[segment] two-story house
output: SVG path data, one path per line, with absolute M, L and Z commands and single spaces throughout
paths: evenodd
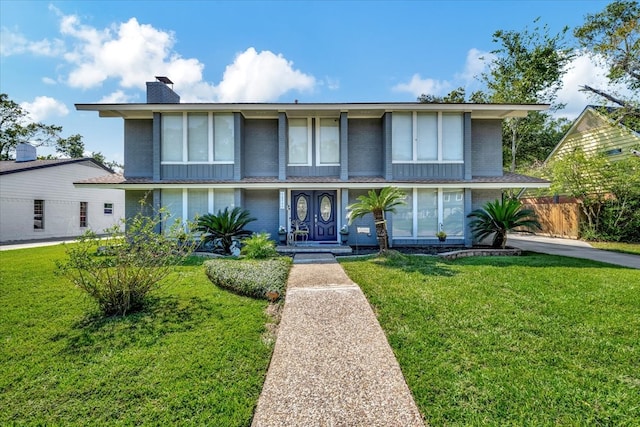
M 177 217 L 189 219 L 227 207 L 242 206 L 259 220 L 250 224 L 252 231 L 267 231 L 274 237 L 281 226 L 289 228 L 294 219 L 308 224 L 310 242 L 337 242 L 339 229 L 346 224 L 347 206 L 369 190 L 391 185 L 402 188 L 407 194 L 406 205 L 387 218 L 392 245 L 438 244 L 436 233 L 440 227 L 448 234 L 447 243 L 471 245 L 472 241 L 466 214 L 490 200 L 499 198 L 503 189 L 547 187 L 546 181 L 521 175 L 502 173 L 502 119 L 509 117 L 521 117 L 533 110 L 545 110 L 547 105 L 377 103 L 182 103 L 166 78 L 147 83 L 147 103 L 127 104 L 77 104 L 78 111 L 99 111 L 100 117 L 124 118 L 124 175 L 118 178 L 87 180 L 77 185 L 125 189 L 127 216 L 139 208 L 138 200 L 150 193 L 155 207 L 164 206 Z M 375 230 L 372 216 L 352 224 L 349 242 L 376 245 L 375 234 L 356 234 L 357 228 Z

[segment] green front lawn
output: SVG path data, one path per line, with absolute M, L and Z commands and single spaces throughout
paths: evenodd
M 640 255 L 640 244 L 636 243 L 607 242 L 591 242 L 590 240 L 589 244 L 596 248 L 616 252 L 632 254 L 636 255 Z
M 193 425 L 242 426 L 249 425 L 266 373 L 274 341 L 265 336 L 267 302 L 234 295 L 217 288 L 207 279 L 201 260 L 192 260 L 191 265 L 177 268 L 144 311 L 130 316 L 100 319 L 92 302 L 63 278 L 55 275 L 54 260 L 64 258 L 63 246 L 0 252 L 0 424 L 65 425 Z
M 467 258 L 449 262 L 433 257 L 346 260 L 341 263 L 351 278 L 360 285 L 373 307 L 397 357 L 409 386 L 424 417 L 431 426 L 456 425 L 640 425 L 640 272 L 583 260 L 543 255 L 528 255 L 520 257 L 489 257 Z

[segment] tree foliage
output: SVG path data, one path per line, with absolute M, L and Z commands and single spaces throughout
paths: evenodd
M 580 146 L 551 163 L 548 168 L 552 181 L 551 190 L 556 193 L 575 197 L 581 201 L 580 206 L 586 222 L 582 227 L 583 236 L 604 239 L 636 241 L 640 240 L 640 159 L 631 156 L 611 163 L 603 153 L 586 154 Z
M 11 160 L 15 155 L 15 150 L 18 144 L 23 143 L 29 143 L 34 146 L 46 146 L 54 144 L 62 130 L 62 126 L 48 125 L 39 122 L 35 123 L 29 121 L 28 114 L 20 105 L 9 99 L 8 95 L 4 93 L 0 93 L 0 160 Z
M 599 96 L 622 107 L 622 109 L 616 111 L 618 120 L 633 120 L 640 123 L 640 6 L 636 0 L 616 0 L 607 5 L 602 12 L 586 15 L 584 24 L 574 30 L 574 35 L 582 48 L 586 49 L 596 61 L 603 63 L 608 71 L 607 77 L 610 83 L 624 85 L 629 91 L 631 96 L 624 96 L 609 88 L 597 88 L 585 85 L 581 89 Z
M 553 103 L 561 86 L 561 79 L 574 55 L 564 39 L 568 28 L 564 28 L 559 34 L 551 35 L 547 26 L 535 27 L 532 32 L 525 28 L 522 32 L 498 30 L 493 35 L 493 43 L 499 43 L 500 47 L 492 52 L 496 58 L 491 64 L 487 73 L 483 73 L 480 77 L 487 87 L 486 99 L 492 103 L 514 103 L 518 104 L 541 103 Z M 509 118 L 503 121 L 506 150 L 509 154 L 509 168 L 513 173 L 518 165 L 520 150 L 525 149 L 527 142 L 534 141 L 536 133 L 549 131 L 549 127 L 539 125 L 541 119 L 550 120 L 550 116 L 543 113 L 538 113 L 530 118 Z M 552 109 L 561 107 L 559 105 L 552 105 Z M 529 138 L 522 138 L 525 134 Z
M 385 213 L 396 213 L 396 207 L 406 204 L 405 200 L 406 194 L 396 187 L 384 187 L 378 192 L 371 190 L 365 195 L 357 196 L 357 202 L 347 206 L 349 226 L 355 219 L 363 217 L 368 214 L 372 214 L 374 218 L 374 222 L 376 229 L 376 235 L 378 242 L 380 252 L 383 253 L 387 252 L 389 247 L 387 223 L 386 222 Z
M 505 249 L 507 241 L 507 232 L 512 230 L 525 231 L 529 231 L 535 229 L 542 229 L 533 210 L 523 208 L 521 203 L 518 199 L 510 198 L 505 198 L 501 201 L 488 202 L 480 209 L 476 209 L 467 216 L 474 219 L 469 223 L 471 231 L 475 238 L 479 240 L 492 236 L 492 247 Z

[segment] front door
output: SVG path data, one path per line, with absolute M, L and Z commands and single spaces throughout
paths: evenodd
M 309 230 L 309 240 L 318 241 L 337 241 L 336 200 L 336 191 L 292 191 L 292 220 L 296 221 L 304 222 Z

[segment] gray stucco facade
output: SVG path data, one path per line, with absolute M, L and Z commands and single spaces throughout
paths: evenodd
M 402 215 L 406 224 L 403 237 L 391 235 L 392 244 L 438 244 L 435 233 L 446 217 L 460 221 L 460 230 L 447 243 L 472 244 L 466 214 L 483 202 L 499 196 L 502 188 L 527 188 L 548 186 L 544 181 L 518 175 L 504 175 L 502 168 L 502 117 L 521 116 L 530 110 L 543 110 L 546 106 L 474 104 L 421 104 L 417 103 L 357 104 L 181 104 L 167 84 L 156 82 L 150 88 L 147 104 L 88 104 L 76 106 L 80 110 L 95 110 L 106 116 L 112 113 L 124 118 L 125 176 L 118 182 L 93 183 L 94 185 L 126 189 L 126 215 L 132 215 L 139 198 L 150 192 L 156 205 L 163 206 L 162 191 L 172 192 L 173 201 L 182 199 L 184 213 L 193 212 L 191 193 L 200 195 L 201 203 L 214 210 L 222 202 L 247 209 L 259 220 L 251 224 L 251 231 L 266 231 L 275 237 L 279 227 L 291 228 L 291 220 L 303 212 L 292 203 L 301 194 L 308 195 L 310 226 L 318 222 L 318 218 L 331 218 L 334 239 L 338 240 L 335 230 L 346 225 L 347 206 L 369 190 L 391 185 L 401 188 L 415 199 Z M 365 217 L 354 222 L 349 228 L 349 243 L 369 246 L 376 243 L 373 219 Z M 191 159 L 191 116 L 208 117 L 208 130 L 201 130 L 204 157 L 196 161 Z M 445 159 L 444 116 L 453 117 L 458 122 L 456 158 Z M 413 119 L 414 140 L 399 140 L 393 129 L 395 111 Z M 425 114 L 438 123 L 436 140 L 419 139 L 420 125 L 415 119 Z M 438 156 L 430 160 L 420 160 L 419 144 L 431 144 Z M 230 126 L 220 138 L 213 123 L 222 115 Z M 183 126 L 174 132 L 163 123 L 166 113 Z M 410 151 L 413 143 L 413 159 L 397 160 L 397 147 Z M 292 133 L 291 122 L 294 118 L 298 124 L 309 123 L 302 132 Z M 163 147 L 173 147 L 173 158 L 162 152 Z M 387 219 L 392 231 L 394 218 L 392 213 Z M 176 189 L 184 190 L 181 199 Z

